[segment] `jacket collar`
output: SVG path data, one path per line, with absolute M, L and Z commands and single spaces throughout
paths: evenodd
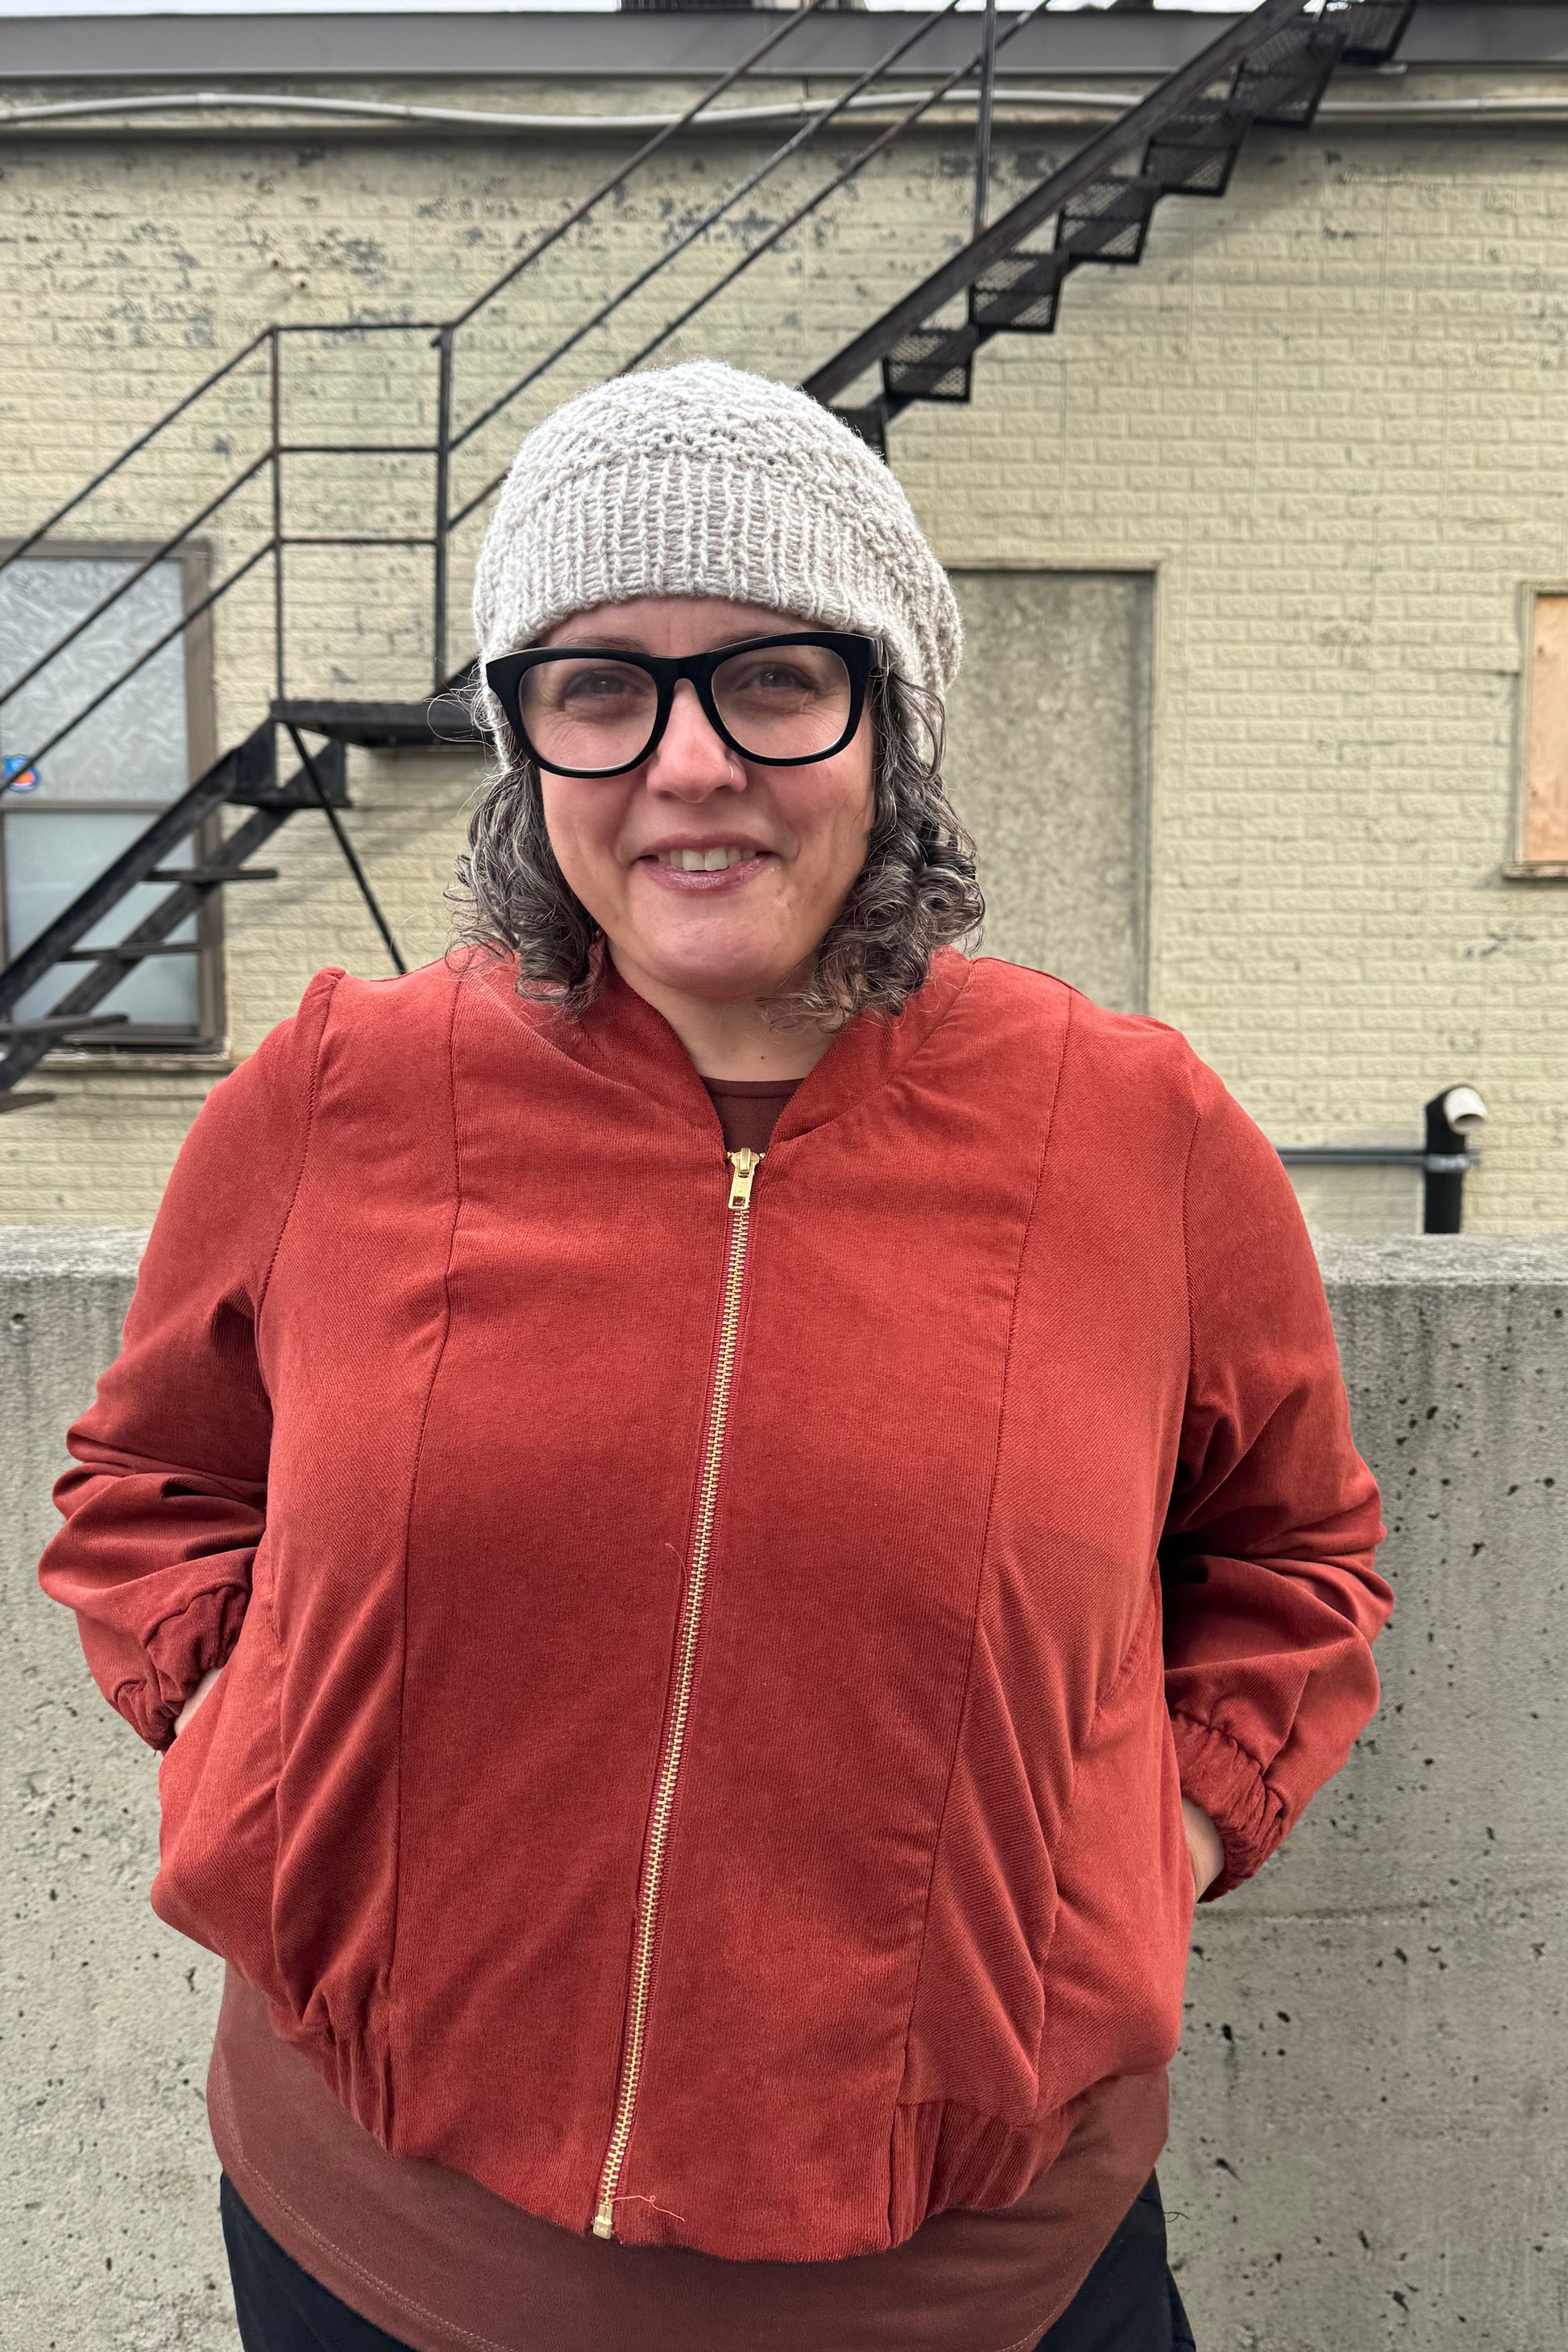
M 631 1086 L 677 1117 L 706 1130 L 716 1116 L 695 1065 L 669 1023 L 609 965 L 590 1008 L 577 1020 L 516 997 L 514 959 L 468 968 L 489 992 L 508 1003 L 543 1045 L 611 1081 Z M 845 1113 L 891 1080 L 921 1047 L 956 1003 L 969 982 L 973 966 L 957 950 L 943 949 L 935 955 L 928 980 L 892 1019 L 861 1014 L 840 1032 L 786 1106 L 775 1131 L 775 1142 L 809 1131 Z

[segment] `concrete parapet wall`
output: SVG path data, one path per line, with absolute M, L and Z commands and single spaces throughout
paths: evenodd
M 1568 2337 L 1568 2040 L 1563 1958 L 1568 1943 L 1568 1238 L 1337 1243 L 1323 1254 L 1360 1442 L 1384 1485 L 1397 1615 L 1380 1649 L 1385 1704 L 1343 1773 L 1257 1882 L 1197 1916 L 1165 2184 L 1173 2247 L 1203 2352 L 1559 2351 Z M 48 1496 L 66 1427 L 115 1347 L 140 1244 L 132 1232 L 0 1231 L 0 1489 L 5 1675 L 4 2002 L 9 2142 L 0 2220 L 0 2342 L 37 2352 L 236 2352 L 201 2098 L 218 1969 L 154 1918 L 145 1902 L 156 1837 L 153 1761 L 91 1690 L 67 1616 L 37 1597 L 33 1564 L 53 1522 Z

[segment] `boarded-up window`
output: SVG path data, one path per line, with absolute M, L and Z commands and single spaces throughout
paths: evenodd
M 987 908 L 984 951 L 1055 973 L 1111 1010 L 1142 1011 L 1146 1001 L 1145 920 L 1152 578 L 1141 574 L 958 570 L 952 576 L 967 636 L 963 665 L 950 707 L 946 773 L 954 805 L 976 837 Z
M 1533 640 L 1530 688 L 1526 787 L 1521 858 L 1527 864 L 1568 863 L 1568 594 L 1537 595 L 1533 608 Z

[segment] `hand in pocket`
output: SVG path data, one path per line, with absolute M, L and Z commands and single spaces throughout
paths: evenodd
M 187 1697 L 174 1723 L 174 1736 L 178 1738 L 216 1684 L 225 1667 L 219 1666 L 208 1670 Z
M 1224 1846 L 1214 1822 L 1205 1811 L 1190 1800 L 1184 1798 L 1182 1803 L 1183 1819 L 1194 1878 L 1194 1901 L 1200 1898 L 1224 1868 L 1225 1859 Z

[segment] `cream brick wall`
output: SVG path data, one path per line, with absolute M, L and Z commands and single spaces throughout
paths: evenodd
M 1523 590 L 1568 580 L 1568 342 L 1560 224 L 1568 202 L 1568 131 L 1375 132 L 1259 133 L 1221 203 L 1166 205 L 1140 269 L 1079 272 L 1055 337 L 1001 339 L 981 355 L 971 408 L 914 410 L 894 428 L 893 458 L 944 559 L 957 565 L 1152 571 L 1155 582 L 1151 1009 L 1183 1027 L 1278 1141 L 1415 1141 L 1425 1097 L 1456 1078 L 1479 1085 L 1493 1114 L 1468 1215 L 1494 1231 L 1568 1226 L 1568 888 L 1503 881 L 1511 839 Z M 269 316 L 439 317 L 611 165 L 610 145 L 437 143 L 322 132 L 301 139 L 19 141 L 0 151 L 0 285 L 20 366 L 0 383 L 5 530 L 22 529 Z M 931 135 L 762 266 L 672 347 L 799 374 L 961 239 L 968 202 L 963 134 Z M 9 1219 L 125 1223 L 145 1218 L 210 1073 L 103 1073 L 51 1064 L 36 1079 L 59 1098 L 0 1120 L 0 1194 Z M 461 414 L 527 363 L 761 150 L 730 140 L 688 144 L 531 275 L 473 338 L 458 369 Z M 318 817 L 298 816 L 276 838 L 279 884 L 229 894 L 227 962 L 233 1049 L 246 1052 L 325 961 L 378 973 L 384 955 Z M 290 684 L 321 693 L 419 692 L 430 657 L 415 556 L 299 564 Z M 353 832 L 401 937 L 421 955 L 443 944 L 442 896 L 478 768 L 459 753 L 354 759 Z M 422 336 L 299 350 L 294 429 L 321 436 L 428 431 L 435 375 Z M 256 442 L 261 386 L 242 382 L 95 507 L 83 530 L 150 531 L 196 503 Z M 726 229 L 480 438 L 464 478 L 477 487 L 533 415 L 625 356 L 741 245 Z M 224 740 L 259 716 L 268 692 L 264 583 L 222 617 L 216 648 Z M 1416 1222 L 1414 1179 L 1314 1170 L 1300 1186 L 1316 1224 L 1384 1231 Z M 316 509 L 420 528 L 425 481 L 412 460 L 342 461 Z M 1068 143 L 1063 132 L 1003 134 L 997 205 Z M 821 157 L 742 208 L 754 230 L 822 177 Z M 209 535 L 219 564 L 249 545 L 237 510 Z M 1048 962 L 1049 941 L 997 942 Z M 528 105 L 521 87 L 470 100 Z

